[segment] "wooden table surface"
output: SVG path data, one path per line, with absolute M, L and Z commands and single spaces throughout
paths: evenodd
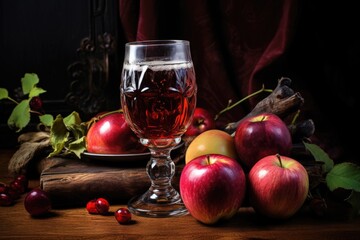
M 190 215 L 180 217 L 162 218 L 148 218 L 133 216 L 133 221 L 128 225 L 119 225 L 112 214 L 117 209 L 126 205 L 110 205 L 110 215 L 106 216 L 88 214 L 85 208 L 52 209 L 51 214 L 45 218 L 32 218 L 26 211 L 23 204 L 24 194 L 13 206 L 5 207 L 0 205 L 0 239 L 81 239 L 295 239 L 339 239 L 343 240 L 354 239 L 360 239 L 360 217 L 348 220 L 340 219 L 318 219 L 308 214 L 299 214 L 288 220 L 281 222 L 265 220 L 257 216 L 251 208 L 243 208 L 230 220 L 215 226 L 207 226 L 198 222 Z M 0 154 L 0 182 L 9 181 L 10 177 L 7 171 L 7 164 L 14 151 L 1 149 Z M 35 178 L 30 181 L 30 188 L 38 186 L 40 182 Z

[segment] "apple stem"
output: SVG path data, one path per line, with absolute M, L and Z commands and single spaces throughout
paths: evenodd
M 280 165 L 281 168 L 283 168 L 283 167 L 280 155 L 278 154 L 276 154 L 277 159 L 278 158 Z
M 300 109 L 298 109 L 295 115 L 292 120 L 290 125 L 294 125 L 296 122 L 296 121 L 300 114 Z
M 208 155 L 206 156 L 207 164 L 210 164 L 210 156 Z
M 204 121 L 203 119 L 199 119 L 198 118 L 197 123 L 199 125 L 205 122 Z
M 219 112 L 214 118 L 215 122 L 220 116 L 220 115 L 232 109 L 233 108 L 246 100 L 263 92 L 268 92 L 270 93 L 274 91 L 271 89 L 266 89 L 264 85 L 263 84 L 261 89 L 257 91 L 252 93 L 245 97 L 235 103 L 231 105 L 229 105 L 233 102 L 230 100 L 229 99 L 228 106 Z

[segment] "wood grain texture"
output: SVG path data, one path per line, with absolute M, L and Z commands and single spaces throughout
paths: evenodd
M 275 221 L 262 218 L 255 214 L 252 208 L 243 206 L 233 218 L 213 226 L 207 226 L 198 222 L 190 215 L 166 218 L 146 218 L 133 215 L 133 221 L 128 225 L 119 225 L 112 214 L 120 207 L 127 207 L 123 204 L 111 204 L 109 214 L 105 216 L 88 214 L 84 206 L 71 208 L 52 209 L 50 214 L 41 218 L 32 218 L 26 211 L 23 205 L 25 194 L 11 207 L 0 207 L 0 239 L 35 239 L 39 240 L 60 239 L 102 239 L 106 240 L 129 239 L 218 239 L 266 239 L 323 240 L 358 240 L 360 235 L 360 218 L 344 220 L 343 218 L 327 219 L 314 218 L 304 210 L 287 221 Z M 11 179 L 7 172 L 7 163 L 14 151 L 8 150 L 0 150 L 0 181 L 5 182 Z M 30 188 L 39 187 L 39 179 L 30 179 Z
M 150 181 L 145 170 L 146 163 L 138 165 L 121 165 L 105 163 L 98 163 L 75 160 L 63 159 L 56 158 L 51 160 L 58 162 L 57 164 L 43 171 L 40 177 L 40 184 L 41 188 L 48 192 L 52 200 L 54 206 L 59 207 L 72 207 L 83 206 L 91 199 L 98 197 L 104 197 L 113 203 L 126 203 L 132 197 L 144 193 L 150 186 Z M 178 189 L 179 178 L 183 164 L 176 165 L 176 172 L 172 182 L 174 187 Z

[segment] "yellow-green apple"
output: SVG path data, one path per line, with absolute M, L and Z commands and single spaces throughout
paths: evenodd
M 98 119 L 90 126 L 88 131 L 86 135 L 86 147 L 87 151 L 91 153 L 106 154 L 119 154 L 140 153 L 144 152 L 148 149 L 140 143 L 138 138 L 135 134 L 130 128 L 126 122 L 124 116 L 122 112 L 112 112 L 108 114 L 104 113 L 97 117 Z
M 257 115 L 243 119 L 240 122 L 236 129 L 234 138 L 235 146 L 239 159 L 248 170 L 260 159 L 268 155 L 279 154 L 287 156 L 290 154 L 292 147 L 292 141 L 290 132 L 284 121 L 276 115 L 271 113 L 262 113 Z
M 214 129 L 216 128 L 214 117 L 212 113 L 206 109 L 200 107 L 196 107 L 194 111 L 193 118 L 191 123 L 184 134 L 186 136 L 196 136 L 203 132 L 207 130 Z
M 218 129 L 210 129 L 200 134 L 194 138 L 187 148 L 185 155 L 185 162 L 188 163 L 193 159 L 199 156 L 207 154 L 220 154 L 225 155 L 232 158 L 237 159 L 237 155 L 234 143 L 234 140 L 232 136 L 226 132 Z
M 180 194 L 185 205 L 191 215 L 200 222 L 211 225 L 216 223 L 221 220 L 225 220 L 231 218 L 238 211 L 242 204 L 246 190 L 246 179 L 245 174 L 239 162 L 235 159 L 219 154 L 210 154 L 197 157 L 187 164 L 185 166 L 182 171 L 179 184 Z
M 291 217 L 300 209 L 306 200 L 309 189 L 309 179 L 307 171 L 301 163 L 292 158 L 276 154 L 267 156 L 259 160 L 251 169 L 248 175 L 249 197 L 249 201 L 257 213 L 271 218 L 284 219 Z

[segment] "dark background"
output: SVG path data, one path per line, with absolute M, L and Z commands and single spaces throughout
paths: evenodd
M 119 28 L 118 2 L 114 0 L 99 1 L 89 0 L 74 1 L 70 0 L 54 1 L 37 0 L 27 1 L 16 1 L 6 0 L 0 2 L 0 87 L 8 89 L 9 95 L 13 98 L 17 96 L 17 90 L 21 85 L 21 79 L 25 73 L 36 73 L 40 80 L 38 86 L 48 91 L 41 95 L 44 105 L 45 112 L 53 115 L 60 114 L 65 116 L 73 110 L 81 111 L 66 99 L 67 94 L 71 91 L 71 84 L 74 80 L 68 70 L 69 66 L 82 59 L 77 52 L 83 38 L 95 39 L 98 34 L 109 33 L 116 39 Z M 8 101 L 0 101 L 0 148 L 16 146 L 16 139 L 18 135 L 7 126 L 7 119 L 15 105 Z M 111 61 L 109 91 L 105 94 L 109 99 L 98 108 L 105 109 L 117 107 L 120 103 L 117 97 L 119 67 L 117 58 L 118 54 L 116 49 L 109 57 Z M 36 128 L 31 123 L 26 130 Z M 35 124 L 36 118 L 30 122 Z
M 47 1 L 43 0 L 21 1 L 4 0 L 0 2 L 0 86 L 8 89 L 11 95 L 20 84 L 20 80 L 26 72 L 37 73 L 40 79 L 40 86 L 48 91 L 42 95 L 47 113 L 56 114 L 66 114 L 78 107 L 66 101 L 73 79 L 69 74 L 68 67 L 80 59 L 77 50 L 80 46 L 82 39 L 107 32 L 114 36 L 116 45 L 114 52 L 110 54 L 110 77 L 106 87 L 105 102 L 101 102 L 98 109 L 107 109 L 119 106 L 118 93 L 119 76 L 125 40 L 119 18 L 119 2 L 115 0 L 94 1 L 78 0 Z M 294 36 L 285 57 L 271 69 L 263 71 L 272 79 L 278 78 L 280 74 L 288 76 L 294 80 L 293 88 L 301 92 L 305 100 L 305 108 L 310 110 L 305 117 L 315 119 L 316 131 L 320 133 L 325 148 L 335 157 L 342 154 L 342 160 L 357 159 L 355 150 L 358 144 L 359 127 L 357 127 L 358 93 L 357 85 L 359 80 L 360 55 L 360 17 L 355 6 L 347 1 L 306 1 L 299 2 L 298 14 Z M 5 101 L 0 101 L 0 147 L 16 146 L 16 134 L 7 128 L 6 122 L 13 105 Z M 166 31 L 166 20 L 162 19 L 164 24 L 161 34 L 162 38 L 182 37 L 172 28 Z M 169 14 L 163 18 L 175 18 Z

